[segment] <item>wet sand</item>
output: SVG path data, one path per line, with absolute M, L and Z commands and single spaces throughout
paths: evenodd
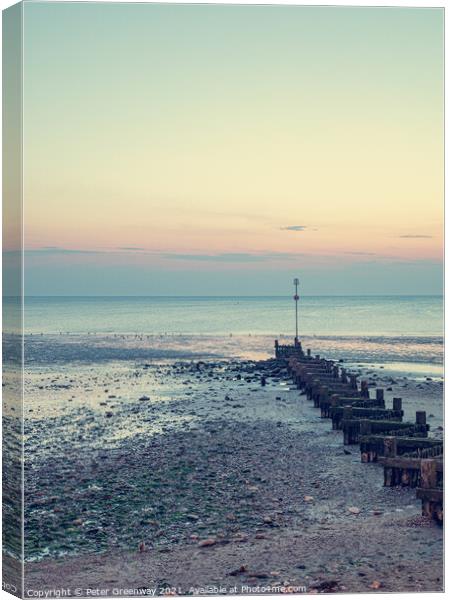
M 27 374 L 26 383 L 31 400 L 27 408 L 26 514 L 27 556 L 25 590 L 70 589 L 69 595 L 92 595 L 88 589 L 99 589 L 115 595 L 276 592 L 287 586 L 289 591 L 442 591 L 442 529 L 421 517 L 415 490 L 384 488 L 382 466 L 360 463 L 359 446 L 343 447 L 342 432 L 331 431 L 331 421 L 319 417 L 318 410 L 290 385 L 285 373 L 272 361 L 197 359 L 180 361 L 120 361 L 97 364 L 67 363 L 50 367 L 37 366 Z M 355 366 L 372 386 L 385 387 L 388 407 L 393 396 L 402 396 L 406 419 L 413 418 L 416 409 L 427 409 L 432 436 L 442 437 L 442 382 L 440 378 L 409 379 L 369 365 Z M 267 376 L 267 387 L 260 387 L 260 376 Z

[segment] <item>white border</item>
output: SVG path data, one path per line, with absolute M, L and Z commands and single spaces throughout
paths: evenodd
M 206 0 L 197 0 L 193 2 L 189 0 L 168 0 L 157 2 L 136 2 L 132 0 L 96 0 L 96 3 L 108 2 L 134 4 L 223 4 L 270 5 L 331 6 L 376 7 L 399 7 L 448 8 L 445 1 L 437 2 L 426 0 L 398 0 L 394 2 L 371 0 L 361 0 L 357 2 L 347 2 L 339 0 L 329 3 L 312 0 L 302 3 L 289 0 L 278 0 L 274 2 L 264 2 L 252 0 L 241 1 L 237 0 L 229 0 L 225 2 L 210 2 Z M 445 66 L 445 98 L 449 98 L 449 82 L 447 65 L 449 64 L 448 57 L 447 30 L 447 9 L 444 14 Z M 338 596 L 344 598 L 357 595 L 362 600 L 368 600 L 374 596 L 368 593 L 354 594 L 342 593 Z M 25 0 L 24 3 L 32 2 L 37 3 L 62 2 L 79 2 L 84 0 Z M 402 600 L 409 600 L 411 592 L 390 594 Z M 0 0 L 0 6 L 2 10 L 17 3 L 9 0 Z M 449 174 L 450 162 L 449 155 L 445 152 L 445 175 Z M 445 298 L 445 310 L 450 306 L 447 291 L 446 284 L 444 288 Z M 450 217 L 446 211 L 444 223 L 448 232 Z M 445 576 L 449 574 L 449 564 L 444 552 L 445 564 Z M 446 245 L 445 250 L 445 265 L 447 265 L 450 251 Z M 280 600 L 280 595 L 263 595 L 272 600 Z M 448 131 L 448 112 L 445 110 L 445 131 Z M 13 597 L 11 595 L 1 591 L 0 599 Z M 446 372 L 450 359 L 445 354 L 445 364 Z M 262 596 L 244 596 L 249 600 L 254 598 L 260 600 Z M 445 326 L 446 337 L 450 327 L 446 321 Z M 445 425 L 447 426 L 450 420 L 446 414 Z M 449 473 L 449 469 L 445 468 L 445 474 L 446 480 Z M 444 594 L 436 591 L 434 595 L 441 596 Z M 1 47 L 1 27 L 0 29 L 0 49 Z M 24 157 L 22 152 L 22 166 L 24 163 Z M 22 119 L 22 136 L 23 134 L 23 117 Z M 1 161 L 0 163 L 0 180 L 1 178 Z M 2 286 L 0 277 L 0 292 Z M 0 354 L 0 367 L 1 365 L 1 352 Z M 22 194 L 23 192 L 23 180 L 22 182 Z M 1 240 L 1 228 L 0 230 L 0 242 Z M 313 594 L 305 594 L 309 597 Z

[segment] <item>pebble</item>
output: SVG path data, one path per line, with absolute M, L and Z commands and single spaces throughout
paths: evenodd
M 356 515 L 357 514 L 358 514 L 362 511 L 357 507 L 348 507 L 348 512 L 349 512 Z
M 217 542 L 218 541 L 214 538 L 208 538 L 203 540 L 202 540 L 198 543 L 199 547 L 207 547 L 214 546 Z

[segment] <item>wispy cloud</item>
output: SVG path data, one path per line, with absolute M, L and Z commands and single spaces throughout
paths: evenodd
M 146 251 L 146 248 L 142 247 L 126 246 L 124 247 L 119 247 L 115 250 L 130 252 L 128 251 Z
M 59 254 L 57 255 L 66 254 L 101 254 L 105 251 L 97 250 L 75 249 L 70 249 L 54 246 L 48 246 L 40 248 L 26 250 L 26 254 Z
M 307 229 L 307 227 L 306 226 L 298 225 L 291 225 L 289 226 L 282 227 L 279 229 L 286 231 L 303 231 Z
M 123 253 L 128 254 L 135 252 L 142 256 L 148 256 L 167 260 L 176 261 L 209 262 L 234 263 L 257 263 L 275 261 L 294 260 L 306 255 L 299 253 L 268 252 L 252 253 L 239 253 L 227 252 L 212 254 L 168 252 L 164 252 L 156 250 L 150 250 L 143 247 L 135 247 L 129 246 L 110 249 L 99 249 L 95 250 L 85 249 L 70 249 L 54 246 L 49 246 L 25 251 L 27 255 L 44 256 L 85 255 L 119 255 Z
M 406 235 L 402 235 L 398 236 L 399 238 L 408 239 L 429 239 L 434 237 L 432 235 L 418 234 L 404 234 Z
M 371 252 L 357 251 L 347 251 L 343 253 L 347 255 L 364 256 L 376 256 L 376 253 Z
M 264 262 L 280 260 L 293 260 L 302 256 L 301 254 L 285 253 L 262 253 L 258 254 L 246 253 L 230 253 L 208 254 L 195 254 L 187 253 L 183 254 L 175 253 L 168 253 L 161 255 L 163 258 L 175 260 L 211 262 L 247 263 L 252 262 Z

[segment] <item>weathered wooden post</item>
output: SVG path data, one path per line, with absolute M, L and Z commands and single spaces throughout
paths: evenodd
M 435 519 L 438 523 L 442 523 L 443 519 L 443 489 L 438 487 L 438 464 L 436 458 L 431 459 L 422 459 L 420 462 L 420 487 L 417 491 L 417 497 L 422 499 L 422 514 Z
M 384 401 L 384 389 L 380 388 L 377 388 L 376 391 L 376 400 L 383 404 Z
M 343 409 L 342 419 L 343 423 L 343 427 L 344 445 L 348 445 L 350 442 L 350 429 L 349 425 L 344 422 L 352 419 L 353 414 L 353 410 L 352 406 L 344 406 Z
M 363 436 L 363 435 L 367 436 L 371 434 L 372 427 L 371 424 L 370 420 L 366 419 L 362 419 L 360 423 L 360 435 Z M 370 456 L 368 452 L 362 452 L 361 450 L 361 462 L 368 462 L 370 461 L 372 457 Z
M 371 421 L 367 419 L 361 419 L 360 422 L 360 435 L 370 435 L 371 433 Z
M 393 410 L 402 410 L 402 398 L 396 397 L 394 398 L 393 399 Z
M 311 350 L 309 347 L 307 350 L 307 357 L 310 358 L 311 358 Z
M 352 374 L 351 376 L 350 374 L 350 380 L 351 388 L 353 389 L 357 389 L 357 379 L 356 375 Z
M 338 402 L 339 399 L 339 395 L 337 394 L 333 394 L 331 397 L 330 401 L 330 405 L 332 406 L 336 406 Z
M 426 411 L 416 411 L 416 424 L 419 425 L 426 425 Z
M 397 438 L 393 436 L 386 436 L 384 439 L 384 456 L 387 457 L 393 457 L 397 456 Z
M 362 381 L 361 382 L 361 396 L 365 398 L 369 398 L 369 393 L 368 382 L 364 380 Z
M 421 488 L 427 489 L 431 489 L 436 488 L 437 478 L 437 464 L 435 459 L 422 459 L 420 465 Z

